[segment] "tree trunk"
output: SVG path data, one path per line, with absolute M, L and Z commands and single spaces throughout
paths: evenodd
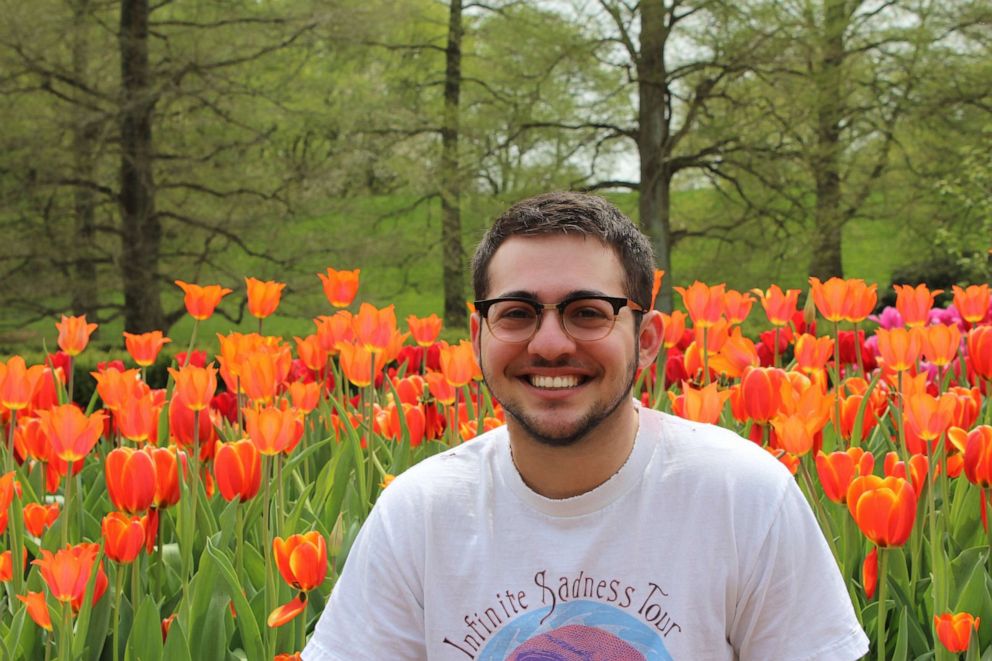
M 815 76 L 817 91 L 817 140 L 812 163 L 816 196 L 812 242 L 812 253 L 808 275 L 824 279 L 834 276 L 843 277 L 842 256 L 842 230 L 840 158 L 841 142 L 841 125 L 844 114 L 844 104 L 842 88 L 842 72 L 844 56 L 844 32 L 847 26 L 848 17 L 844 0 L 824 0 L 824 23 L 820 52 L 819 70 Z
M 461 177 L 458 151 L 459 129 L 459 103 L 461 76 L 462 0 L 451 0 L 450 4 L 444 89 L 444 113 L 442 131 L 442 151 L 440 181 L 442 212 L 443 281 L 444 297 L 444 323 L 449 328 L 460 328 L 465 326 L 467 321 L 464 284 L 464 259 L 460 215 Z
M 152 118 L 155 102 L 149 79 L 148 36 L 149 9 L 148 0 L 121 0 L 120 48 L 122 77 L 121 106 L 121 181 L 120 200 L 122 227 L 122 272 L 125 312 L 125 331 L 142 332 L 165 328 L 165 319 L 161 304 L 158 272 L 161 240 L 161 225 L 155 213 L 152 144 Z
M 639 103 L 639 126 L 637 143 L 640 161 L 639 210 L 641 227 L 651 240 L 658 268 L 666 272 L 656 303 L 657 308 L 670 313 L 673 305 L 671 257 L 670 200 L 672 174 L 668 163 L 666 146 L 669 136 L 671 119 L 668 115 L 668 91 L 666 81 L 667 76 L 664 50 L 667 37 L 663 0 L 645 0 L 641 5 L 640 53 L 637 64 Z
M 96 318 L 98 304 L 97 295 L 98 291 L 94 244 L 95 236 L 95 195 L 92 189 L 78 183 L 73 192 L 74 216 L 74 240 L 72 248 L 72 276 L 69 283 L 71 306 L 74 315 L 87 315 L 92 322 Z M 77 106 L 72 127 L 72 150 L 74 177 L 81 182 L 93 181 L 94 177 L 93 153 L 97 137 L 97 127 L 84 108 Z M 87 80 L 89 46 L 85 23 L 89 10 L 89 0 L 79 0 L 74 6 L 74 28 L 72 32 L 72 65 L 74 78 L 79 81 Z

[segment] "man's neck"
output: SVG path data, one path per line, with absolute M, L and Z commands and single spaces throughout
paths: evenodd
M 638 428 L 638 411 L 633 405 L 623 405 L 612 419 L 608 419 L 573 444 L 565 446 L 553 446 L 535 440 L 510 419 L 508 423 L 511 449 L 514 464 L 526 485 L 540 495 L 554 499 L 562 499 L 576 496 L 594 489 L 608 480 L 620 470 L 632 452 Z

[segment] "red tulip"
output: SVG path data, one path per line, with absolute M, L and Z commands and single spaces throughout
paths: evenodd
M 228 501 L 238 499 L 241 503 L 249 500 L 257 494 L 261 484 L 261 464 L 260 455 L 252 440 L 241 440 L 235 442 L 220 444 L 214 456 L 214 471 L 219 490 L 223 498 Z
M 146 538 L 145 521 L 146 517 L 129 516 L 121 512 L 111 512 L 103 518 L 101 527 L 105 553 L 113 561 L 123 564 L 131 563 L 137 558 L 145 544 Z
M 53 631 L 53 627 L 44 592 L 28 592 L 27 596 L 21 595 L 14 595 L 21 601 L 26 604 L 28 614 L 37 625 L 49 631 Z
M 878 551 L 877 547 L 873 547 L 864 560 L 862 567 L 862 583 L 865 593 L 867 599 L 871 600 L 876 590 L 878 579 Z
M 60 512 L 60 508 L 58 504 L 54 503 L 47 505 L 36 503 L 27 503 L 23 509 L 23 513 L 24 527 L 32 536 L 40 538 L 46 529 L 50 527 L 58 517 Z
M 953 614 L 949 612 L 934 616 L 934 628 L 939 641 L 952 653 L 967 652 L 973 630 L 977 633 L 981 619 L 966 612 Z
M 828 455 L 819 451 L 816 456 L 816 467 L 821 485 L 828 498 L 834 502 L 844 504 L 846 501 L 848 488 L 855 477 L 871 474 L 874 466 L 874 456 L 860 448 L 851 448 L 845 451 L 837 451 Z
M 874 474 L 855 478 L 848 489 L 847 500 L 848 507 L 859 528 L 866 537 L 878 546 L 883 547 L 902 546 L 908 539 L 915 521 L 917 502 L 916 493 L 909 481 L 896 477 L 881 478 Z
M 85 593 L 99 550 L 99 545 L 95 543 L 83 543 L 75 546 L 68 545 L 63 549 L 53 553 L 46 549 L 41 549 L 42 557 L 33 561 L 38 567 L 53 597 L 58 601 L 71 603 L 73 609 L 78 610 L 81 606 Z M 94 604 L 99 600 L 108 587 L 108 581 L 101 562 L 96 568 L 97 576 L 92 602 Z
M 107 456 L 105 466 L 105 475 L 108 494 L 112 503 L 119 509 L 132 514 L 146 511 L 155 502 L 156 488 L 156 469 L 152 458 L 148 453 L 128 447 L 113 449 Z
M 326 577 L 327 567 L 327 554 L 326 543 L 322 535 L 315 530 L 307 533 L 292 535 L 284 540 L 279 537 L 274 538 L 273 543 L 274 558 L 281 575 L 290 586 L 301 591 L 308 591 L 320 586 Z

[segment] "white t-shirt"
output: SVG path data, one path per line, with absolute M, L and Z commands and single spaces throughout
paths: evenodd
M 868 653 L 868 641 L 857 622 L 841 576 L 806 501 L 789 472 L 762 449 L 727 430 L 641 408 L 639 431 L 630 458 L 612 478 L 589 493 L 562 500 L 544 498 L 526 487 L 512 462 L 505 426 L 408 469 L 384 491 L 360 533 L 325 610 L 303 654 L 304 660 L 579 661 L 730 660 L 734 659 L 846 661 Z

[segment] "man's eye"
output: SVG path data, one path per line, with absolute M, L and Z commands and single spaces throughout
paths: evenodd
M 535 315 L 532 307 L 522 305 L 504 308 L 501 308 L 495 311 L 498 320 L 526 320 L 533 319 Z

